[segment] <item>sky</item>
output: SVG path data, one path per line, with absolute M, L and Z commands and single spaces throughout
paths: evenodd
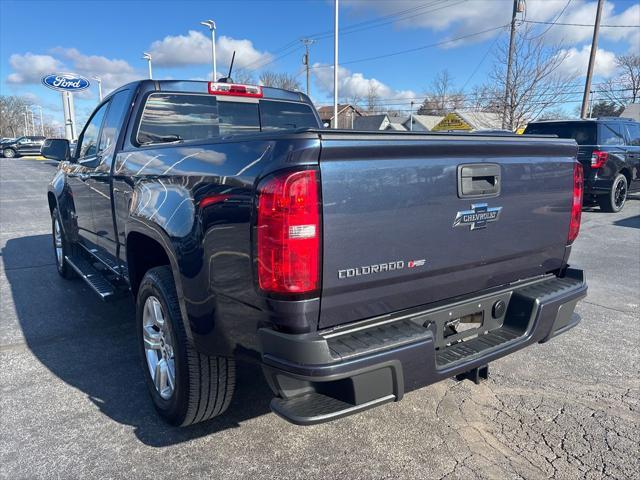
M 250 73 L 256 79 L 263 69 L 295 75 L 304 89 L 305 80 L 302 37 L 314 40 L 310 48 L 311 96 L 317 105 L 331 104 L 333 87 L 333 0 L 102 1 L 28 1 L 0 0 L 0 93 L 4 95 L 26 95 L 34 104 L 43 105 L 46 116 L 56 123 L 63 123 L 60 95 L 40 84 L 42 75 L 58 72 L 75 72 L 88 78 L 100 76 L 105 94 L 123 84 L 148 76 L 146 61 L 142 59 L 143 52 L 151 53 L 155 79 L 211 79 L 210 32 L 199 23 L 210 18 L 216 22 L 218 71 L 226 73 L 233 51 L 237 52 L 234 69 Z M 438 73 L 446 68 L 457 87 L 469 92 L 474 86 L 485 82 L 498 46 L 507 40 L 512 0 L 340 0 L 340 44 L 339 97 L 365 96 L 372 84 L 389 109 L 408 109 L 410 100 L 420 99 Z M 568 53 L 561 69 L 575 75 L 577 84 L 584 82 L 593 27 L 559 24 L 564 23 L 592 25 L 595 19 L 596 0 L 526 0 L 526 21 L 558 23 L 551 25 L 543 23 L 520 24 L 518 28 L 531 27 L 530 35 L 541 36 L 548 45 L 561 45 Z M 616 76 L 615 55 L 640 51 L 640 27 L 602 27 L 593 82 L 601 82 Z M 640 26 L 640 2 L 636 0 L 607 0 L 604 5 L 602 25 Z M 76 95 L 76 116 L 80 125 L 99 101 L 96 81 L 89 90 Z M 564 108 L 573 111 L 581 96 L 579 92 Z

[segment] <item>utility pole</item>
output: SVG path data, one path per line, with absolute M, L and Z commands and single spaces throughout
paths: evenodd
M 525 8 L 524 0 L 513 0 L 513 7 L 510 31 L 510 36 L 505 84 L 505 93 L 503 109 L 502 130 L 507 128 L 512 129 L 511 121 L 507 125 L 507 119 L 508 105 L 510 104 L 511 90 L 511 73 L 513 56 L 515 45 L 516 21 L 517 13 L 524 12 Z
M 334 0 L 334 84 L 333 123 L 333 128 L 336 129 L 338 128 L 338 39 L 339 17 L 339 0 Z
M 305 47 L 306 52 L 303 58 L 303 63 L 306 69 L 306 93 L 308 97 L 310 94 L 310 73 L 309 50 L 309 46 L 316 42 L 313 40 L 305 38 L 301 40 Z
M 581 118 L 585 118 L 587 114 L 587 110 L 589 105 L 589 95 L 591 88 L 591 84 L 593 71 L 597 50 L 599 30 L 602 10 L 603 8 L 604 0 L 598 0 L 594 30 L 586 78 L 583 99 L 581 109 Z

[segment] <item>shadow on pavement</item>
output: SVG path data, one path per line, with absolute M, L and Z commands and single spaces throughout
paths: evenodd
M 640 215 L 635 215 L 637 216 L 629 217 L 624 219 L 618 220 L 614 222 L 614 225 L 619 226 L 634 228 L 640 229 Z
M 101 302 L 81 280 L 63 280 L 57 273 L 53 259 L 50 235 L 36 235 L 8 240 L 2 251 L 5 273 L 10 285 L 18 320 L 28 347 L 41 363 L 64 382 L 84 392 L 103 413 L 119 423 L 133 426 L 137 437 L 145 444 L 158 447 L 171 445 L 227 429 L 240 427 L 241 422 L 270 412 L 269 404 L 272 394 L 258 365 L 244 362 L 237 363 L 237 389 L 230 408 L 222 418 L 185 428 L 172 427 L 163 421 L 154 410 L 143 380 L 134 323 L 135 316 L 133 301 L 129 298 L 107 303 Z M 28 266 L 25 259 L 31 259 Z

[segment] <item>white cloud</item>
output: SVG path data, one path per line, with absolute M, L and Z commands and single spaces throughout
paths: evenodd
M 338 66 L 338 89 L 339 97 L 348 99 L 356 97 L 366 100 L 368 94 L 371 88 L 375 89 L 377 94 L 380 99 L 405 99 L 417 97 L 414 91 L 408 90 L 396 90 L 374 78 L 367 78 L 360 72 L 353 73 L 344 67 Z M 333 66 L 315 63 L 312 71 L 319 87 L 322 92 L 333 95 Z
M 558 73 L 581 77 L 585 76 L 588 64 L 590 53 L 590 45 L 584 45 L 581 49 L 571 48 L 559 51 L 559 55 L 566 55 L 566 58 L 558 68 Z M 615 74 L 616 66 L 615 58 L 617 56 L 612 52 L 599 48 L 596 53 L 594 69 L 594 76 L 598 76 L 606 78 L 610 77 Z
M 553 25 L 545 35 L 545 39 L 549 42 L 559 43 L 569 45 L 591 40 L 593 33 L 593 25 L 595 21 L 597 2 L 579 2 L 574 0 L 557 22 L 563 23 L 582 24 L 590 26 Z M 604 2 L 601 25 L 640 25 L 640 4 L 635 4 L 616 15 L 615 5 L 611 2 Z M 626 41 L 640 49 L 640 28 L 623 28 L 601 27 L 600 32 L 600 38 L 615 41 Z M 529 18 L 539 20 L 538 16 L 530 13 Z M 540 25 L 541 30 L 546 30 L 549 25 Z M 557 13 L 550 18 L 544 20 L 555 20 Z
M 50 51 L 53 55 L 39 55 L 31 53 L 10 55 L 9 63 L 13 71 L 7 78 L 7 83 L 18 84 L 39 84 L 43 75 L 63 71 L 77 73 L 90 79 L 94 76 L 101 77 L 104 94 L 124 84 L 144 77 L 124 60 L 107 58 L 103 56 L 86 55 L 74 48 L 64 48 L 58 47 Z M 93 96 L 92 91 L 83 91 L 76 94 L 84 99 Z
M 7 82 L 16 84 L 39 83 L 44 75 L 57 71 L 62 67 L 62 63 L 55 58 L 49 55 L 38 55 L 29 52 L 23 55 L 17 54 L 10 55 L 9 63 L 13 71 L 7 78 Z
M 103 90 L 105 94 L 114 89 L 122 85 L 145 77 L 134 69 L 127 61 L 120 59 L 110 59 L 104 56 L 90 55 L 83 54 L 78 50 L 74 48 L 57 48 L 52 51 L 59 54 L 68 60 L 72 62 L 74 72 L 88 77 L 97 76 L 101 78 Z
M 435 3 L 426 3 L 422 0 L 397 0 L 390 2 L 367 0 L 354 0 L 348 4 L 357 13 L 365 13 L 373 10 L 384 15 L 388 15 L 407 10 L 407 12 L 391 19 L 398 28 L 425 28 L 440 32 L 447 30 L 449 37 L 456 37 L 509 23 L 511 19 L 513 0 L 469 1 L 462 2 L 454 1 Z M 563 9 L 568 6 L 557 22 L 564 23 L 577 23 L 590 25 L 594 24 L 597 1 L 574 0 L 567 6 L 567 0 L 527 0 L 525 20 L 545 21 L 554 21 Z M 594 28 L 563 25 L 555 25 L 546 32 L 544 39 L 550 42 L 570 45 L 590 39 Z M 615 12 L 615 4 L 608 0 L 603 7 L 602 25 L 638 25 L 640 20 L 640 4 L 636 3 L 619 13 Z M 626 40 L 633 47 L 640 48 L 640 28 L 610 28 L 602 27 L 600 37 L 617 41 Z M 499 30 L 456 42 L 454 46 L 480 41 L 498 34 Z M 533 24 L 534 34 L 547 30 L 550 25 L 537 25 Z
M 150 51 L 155 65 L 171 67 L 191 65 L 206 64 L 211 62 L 211 39 L 200 32 L 192 30 L 186 35 L 168 36 L 151 44 Z M 251 41 L 246 39 L 240 40 L 225 36 L 221 36 L 216 39 L 216 54 L 219 67 L 229 65 L 233 52 L 236 52 L 234 68 L 249 68 L 255 69 L 272 60 L 271 54 L 257 50 Z

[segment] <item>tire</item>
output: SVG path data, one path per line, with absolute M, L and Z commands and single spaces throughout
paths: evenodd
M 76 278 L 77 274 L 65 260 L 65 257 L 71 253 L 71 246 L 69 242 L 66 238 L 61 226 L 62 222 L 60 214 L 57 208 L 55 208 L 52 213 L 52 238 L 54 257 L 56 261 L 56 265 L 59 275 L 66 279 Z
M 13 149 L 11 148 L 7 148 L 3 150 L 3 156 L 6 158 L 13 158 L 17 156 L 17 152 Z
M 136 302 L 136 320 L 139 346 L 144 377 L 155 407 L 159 414 L 172 425 L 185 426 L 204 421 L 222 414 L 230 404 L 235 389 L 235 364 L 234 359 L 220 356 L 207 356 L 197 351 L 187 338 L 179 305 L 174 280 L 169 266 L 151 268 L 144 276 L 139 289 Z M 156 314 L 154 319 L 153 310 L 157 307 L 156 300 L 160 306 L 163 321 L 158 323 Z M 157 388 L 153 378 L 159 378 Z M 170 380 L 173 369 L 173 388 Z
M 626 177 L 622 174 L 618 174 L 614 179 L 611 190 L 608 194 L 598 197 L 598 202 L 602 211 L 612 213 L 616 213 L 621 211 L 625 204 L 628 193 L 628 185 Z

